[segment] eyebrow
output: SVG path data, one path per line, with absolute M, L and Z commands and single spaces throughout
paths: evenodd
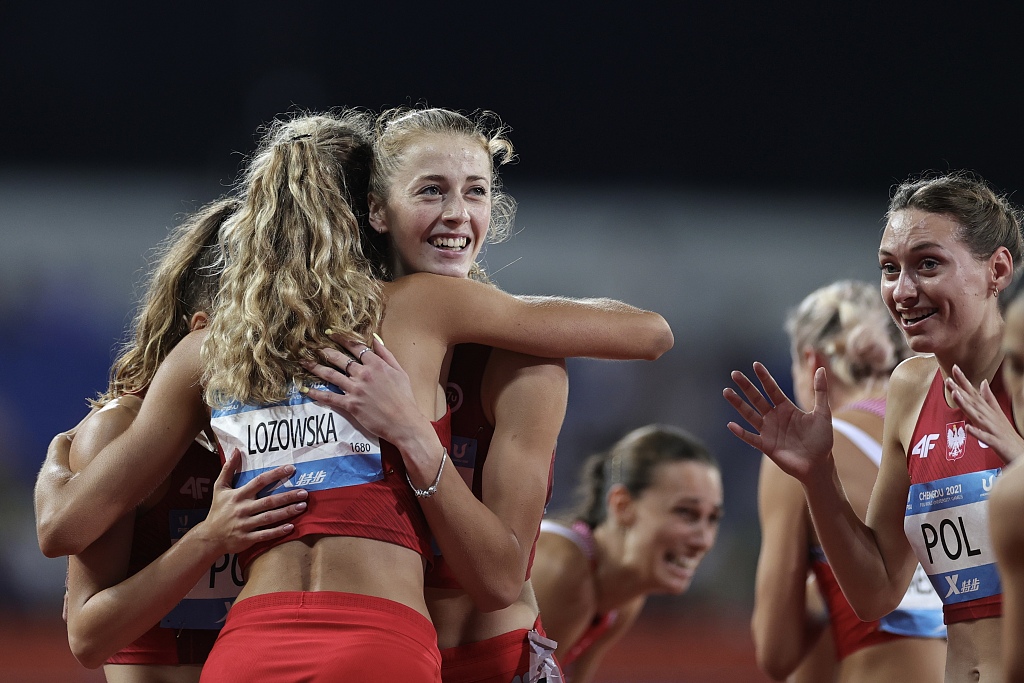
M 945 250 L 944 246 L 938 243 L 932 242 L 925 242 L 914 245 L 910 249 L 911 253 L 935 248 L 936 249 Z M 880 248 L 878 254 L 886 256 L 891 256 L 893 252 Z
M 426 175 L 418 176 L 417 180 L 421 181 L 425 180 L 434 181 L 443 181 L 447 180 L 447 177 L 441 174 L 428 174 Z M 465 180 L 472 181 L 489 181 L 490 179 L 484 176 L 475 175 L 473 176 L 468 176 Z

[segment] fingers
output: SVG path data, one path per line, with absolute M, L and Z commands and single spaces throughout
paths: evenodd
M 348 377 L 348 370 L 354 361 L 348 354 L 329 348 L 321 348 L 318 353 L 327 365 L 304 362 L 303 366 L 319 378 L 340 387 Z
M 274 509 L 254 515 L 250 518 L 253 528 L 258 529 L 269 527 L 296 516 L 306 510 L 307 504 L 304 500 L 296 503 Z
M 305 393 L 316 403 L 336 410 L 350 412 L 350 407 L 347 402 L 351 393 L 341 394 L 312 387 L 308 387 Z
M 780 387 L 766 367 L 761 362 L 754 362 L 753 368 L 756 375 L 764 388 L 764 393 L 774 406 L 787 402 L 789 399 Z
M 730 376 L 733 381 L 742 392 L 746 398 L 756 411 L 762 415 L 764 415 L 771 411 L 774 406 L 770 403 L 756 386 L 741 372 L 737 371 L 733 371 Z
M 980 387 L 980 394 L 982 399 L 992 408 L 1001 412 L 1001 408 L 996 397 L 992 391 L 988 380 L 983 380 Z
M 734 422 L 730 422 L 726 425 L 730 432 L 752 447 L 758 450 L 761 450 L 761 440 L 759 436 L 742 428 L 741 426 Z
M 279 466 L 273 469 L 264 472 L 258 475 L 238 489 L 239 493 L 242 497 L 250 498 L 254 499 L 261 491 L 272 485 L 282 483 L 294 474 L 296 468 L 292 465 L 288 464 Z
M 830 418 L 830 407 L 828 398 L 827 374 L 823 366 L 816 369 L 813 381 L 813 387 L 815 396 L 814 401 L 814 412 L 819 412 Z
M 238 448 L 234 449 L 226 456 L 225 461 L 215 483 L 215 488 L 232 488 L 231 483 L 234 476 L 240 468 L 241 458 L 241 452 Z
M 748 404 L 740 398 L 738 394 L 730 388 L 723 389 L 723 397 L 730 403 L 743 419 L 756 429 L 760 429 L 762 422 L 762 415 L 757 412 Z

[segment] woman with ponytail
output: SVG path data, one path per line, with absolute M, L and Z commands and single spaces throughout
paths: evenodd
M 420 274 L 382 285 L 374 276 L 361 251 L 372 147 L 363 115 L 347 112 L 329 115 L 305 115 L 273 123 L 250 161 L 240 186 L 241 206 L 222 229 L 225 264 L 212 325 L 189 335 L 164 361 L 130 430 L 96 457 L 125 462 L 133 450 L 148 453 L 144 469 L 114 479 L 131 496 L 178 457 L 190 433 L 210 422 L 223 451 L 242 450 L 240 485 L 285 462 L 296 468 L 285 487 L 309 490 L 308 507 L 287 535 L 254 546 L 239 559 L 247 580 L 205 667 L 202 680 L 373 680 L 438 681 L 441 663 L 423 595 L 423 570 L 431 553 L 429 532 L 417 499 L 434 497 L 446 471 L 448 439 L 442 365 L 451 344 L 471 341 L 553 356 L 584 355 L 613 358 L 655 358 L 671 345 L 671 334 L 661 317 L 614 302 L 549 299 L 521 300 L 474 281 Z M 375 435 L 387 427 L 373 420 L 359 424 L 346 412 L 320 407 L 307 396 L 310 386 L 349 393 L 349 374 L 384 371 L 400 361 L 420 411 L 435 422 L 429 432 L 417 432 L 418 447 L 401 452 Z M 342 346 L 352 354 L 331 385 L 313 385 L 318 349 Z
M 801 485 L 765 457 L 762 461 L 759 488 L 759 512 L 762 528 L 762 542 L 757 575 L 752 629 L 759 666 L 774 680 L 783 680 L 795 672 L 795 681 L 832 680 L 815 667 L 835 669 L 839 681 L 889 680 L 935 682 L 942 680 L 945 644 L 940 601 L 920 567 L 899 608 L 880 620 L 860 621 L 841 592 L 813 529 Z M 829 401 L 838 407 L 833 418 L 835 463 L 844 489 L 858 515 L 863 519 L 880 463 L 882 430 L 889 376 L 895 366 L 910 354 L 905 341 L 891 320 L 875 288 L 862 282 L 840 281 L 814 291 L 789 315 L 785 327 L 791 343 L 794 392 L 799 406 L 813 405 L 813 376 L 823 367 L 829 379 Z M 816 614 L 811 605 L 823 598 L 826 614 Z M 814 581 L 807 583 L 808 570 L 813 570 Z M 831 626 L 829 634 L 822 634 L 826 622 Z
M 605 652 L 633 625 L 650 593 L 680 594 L 686 591 L 701 560 L 715 542 L 722 511 L 723 490 L 717 462 L 702 444 L 681 429 L 651 424 L 628 433 L 606 453 L 594 455 L 585 462 L 580 488 L 580 505 L 565 521 L 543 520 L 532 579 L 547 633 L 559 644 L 555 655 L 568 672 L 571 683 L 586 683 L 593 680 Z
M 47 555 L 69 554 L 67 618 L 70 649 L 86 667 L 104 665 L 107 680 L 128 683 L 197 681 L 227 610 L 240 588 L 232 554 L 261 539 L 288 532 L 290 526 L 277 524 L 301 510 L 301 504 L 261 515 L 254 499 L 261 487 L 290 474 L 282 467 L 237 492 L 229 486 L 239 459 L 235 456 L 221 467 L 208 435 L 200 430 L 165 480 L 94 542 L 85 546 L 80 530 L 94 513 L 96 502 L 74 474 L 88 469 L 92 475 L 103 477 L 103 463 L 89 464 L 95 454 L 128 428 L 140 408 L 146 391 L 163 359 L 184 336 L 206 325 L 218 285 L 218 231 L 223 221 L 236 209 L 237 201 L 228 197 L 201 208 L 173 232 L 161 248 L 145 296 L 132 326 L 133 334 L 113 365 L 108 390 L 91 402 L 96 410 L 71 434 L 55 438 L 36 486 L 37 528 L 41 547 Z M 291 492 L 273 497 L 275 505 L 293 503 L 300 497 Z

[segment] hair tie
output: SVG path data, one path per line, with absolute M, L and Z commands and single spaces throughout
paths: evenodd
M 301 139 L 310 138 L 312 137 L 312 134 L 306 133 L 307 134 L 302 134 L 296 135 L 291 138 L 291 141 L 296 141 Z

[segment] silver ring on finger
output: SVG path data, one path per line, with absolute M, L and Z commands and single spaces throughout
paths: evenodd
M 348 370 L 349 366 L 357 360 L 353 358 L 350 358 L 345 365 L 342 371 L 347 377 L 349 375 Z
M 363 354 L 371 350 L 368 346 L 361 350 L 357 356 L 357 360 L 361 363 L 361 359 Z

